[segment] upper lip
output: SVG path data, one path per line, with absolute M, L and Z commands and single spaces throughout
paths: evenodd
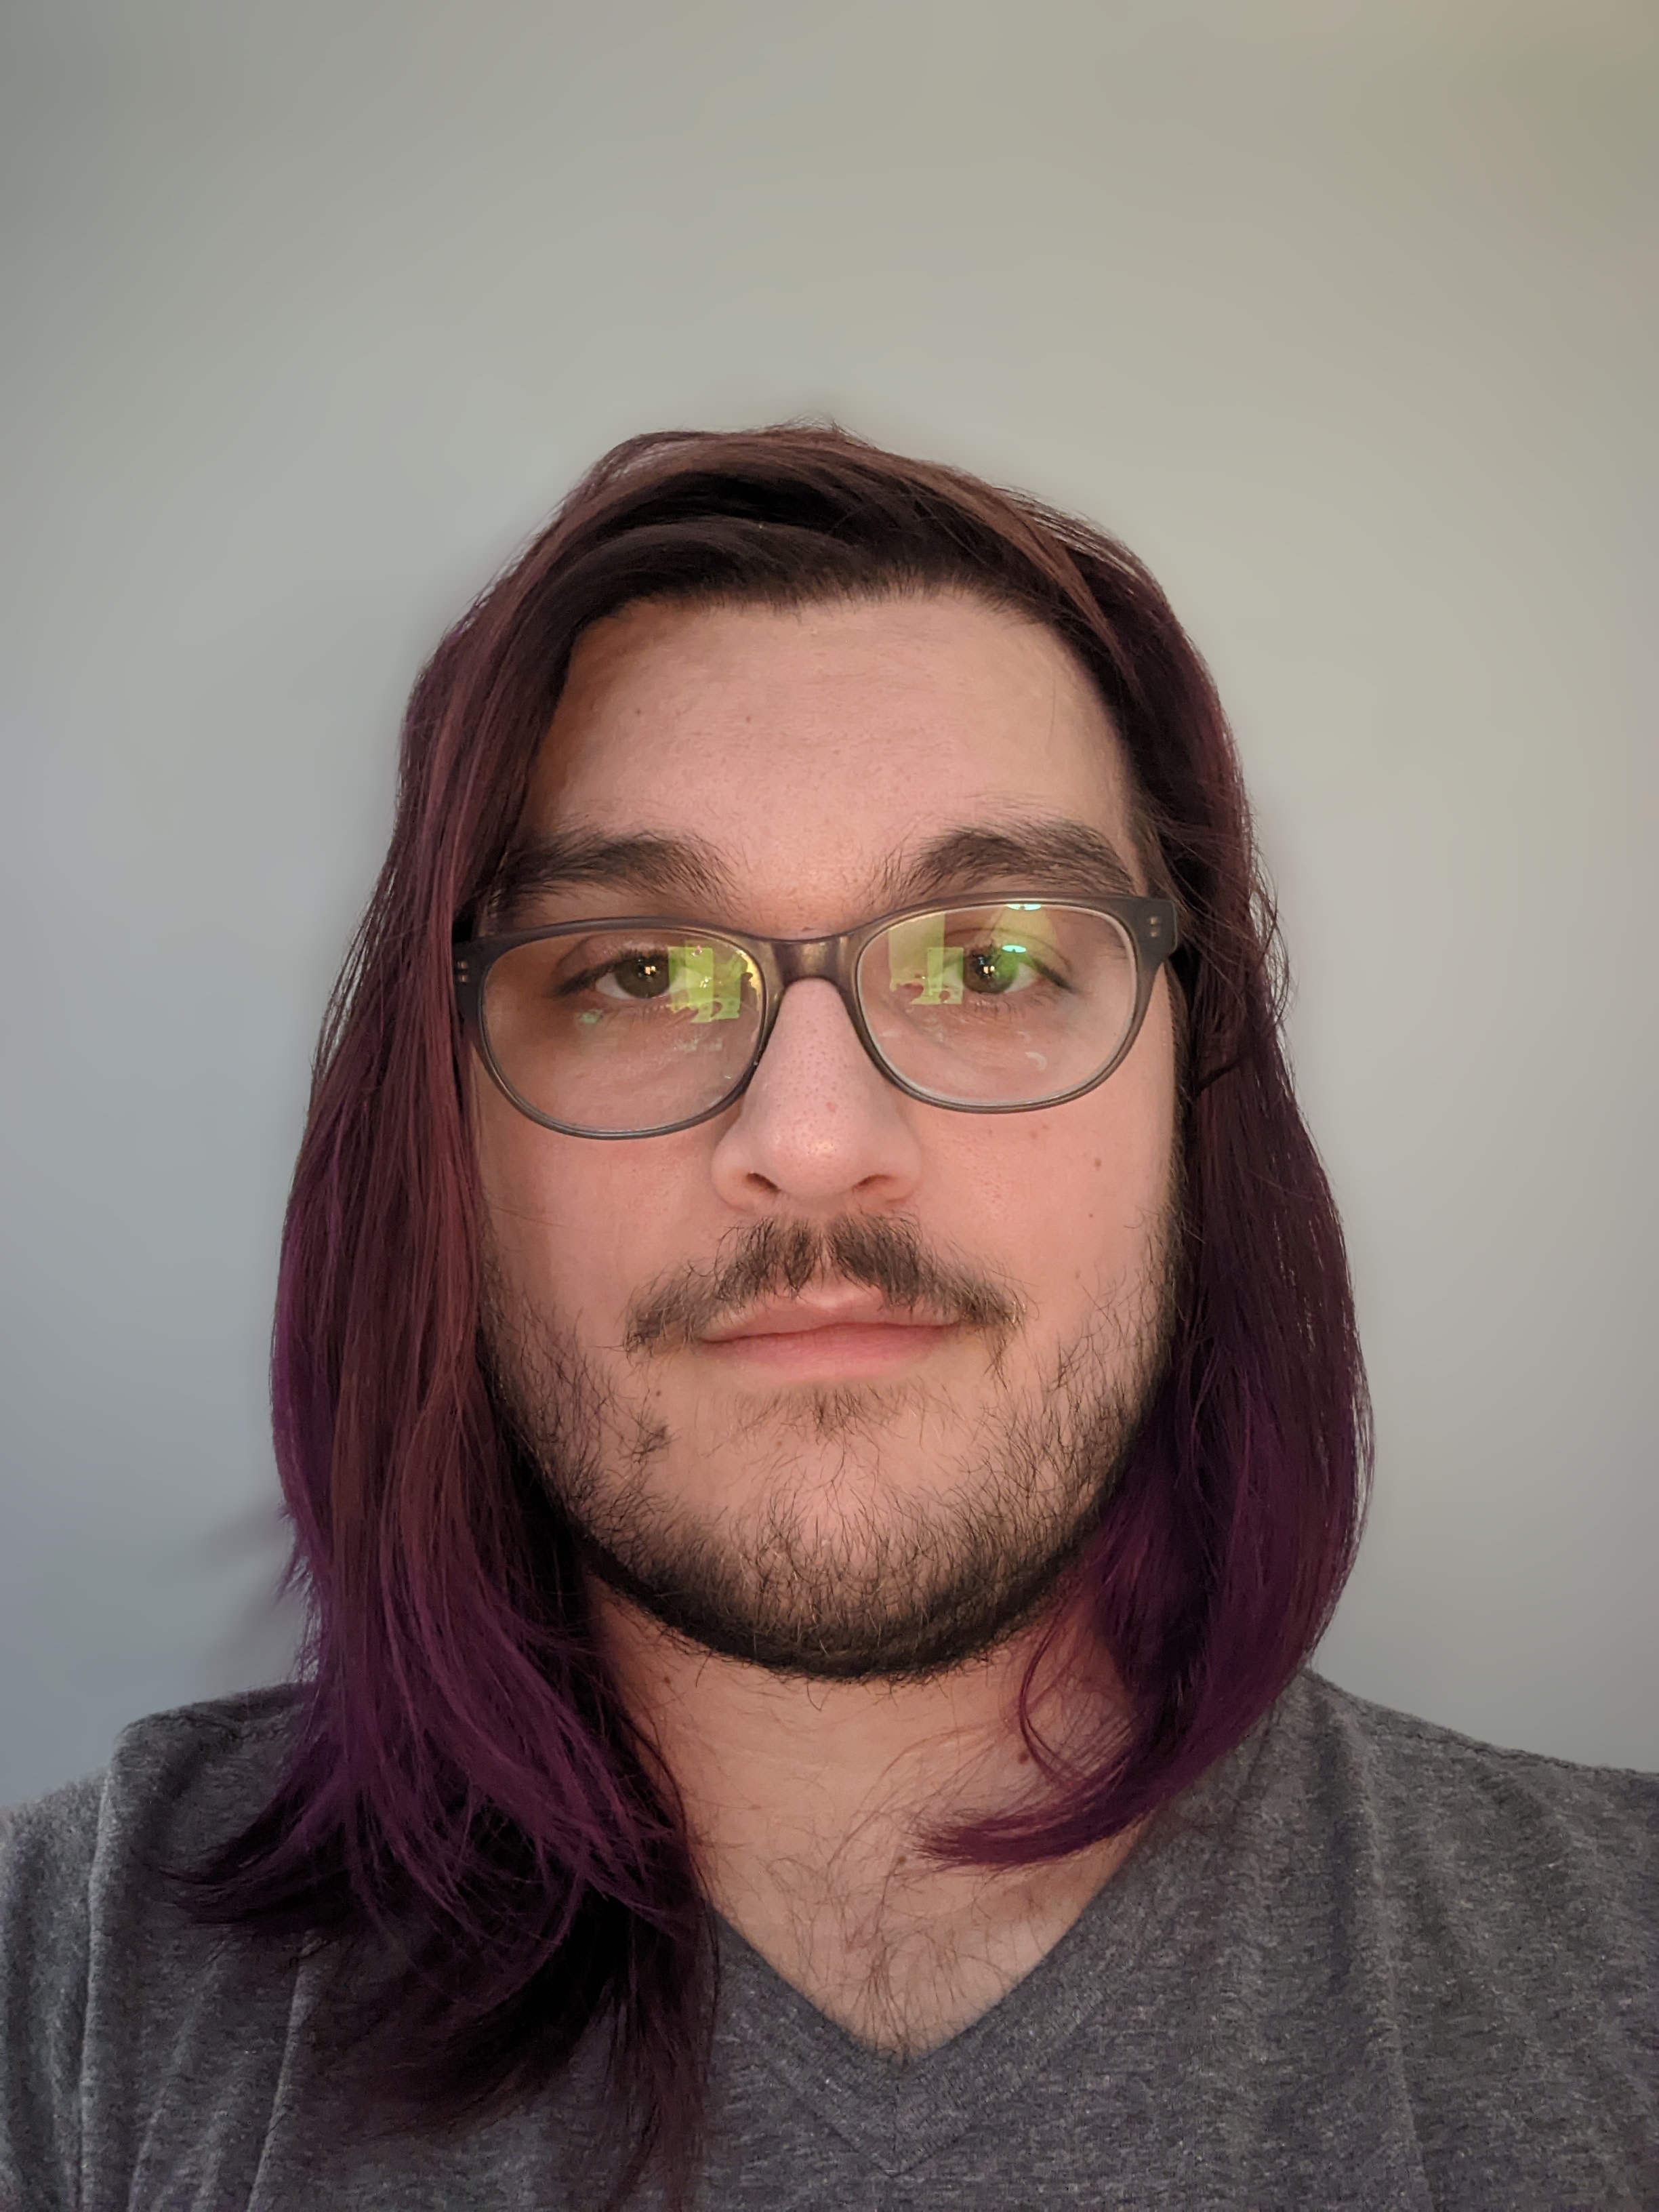
M 809 1292 L 750 1308 L 736 1317 L 718 1323 L 702 1332 L 702 1341 L 716 1344 L 755 1336 L 802 1334 L 839 1326 L 946 1326 L 946 1317 L 929 1310 L 894 1307 L 878 1293 L 850 1289 L 844 1291 Z

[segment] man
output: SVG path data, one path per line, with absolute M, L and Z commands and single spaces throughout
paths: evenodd
M 5 1866 L 4 2184 L 23 2207 L 804 2207 L 1605 2206 L 1655 2202 L 1648 1784 L 1485 1747 L 1344 1696 L 1304 1670 L 1353 1554 L 1365 1468 L 1366 1412 L 1339 1228 L 1279 1055 L 1273 951 L 1235 762 L 1205 671 L 1146 572 L 1085 525 L 828 430 L 639 439 L 610 456 L 444 641 L 411 701 L 392 848 L 327 1025 L 285 1239 L 273 1370 L 277 1448 L 313 1626 L 300 1686 L 161 1716 L 127 1733 L 107 1774 L 17 1816 Z

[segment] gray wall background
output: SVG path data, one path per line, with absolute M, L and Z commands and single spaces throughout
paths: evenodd
M 287 1629 L 260 1601 L 279 1556 L 262 1379 L 276 1240 L 318 1013 L 384 837 L 399 702 L 438 631 L 604 445 L 641 427 L 750 422 L 812 410 L 1085 508 L 1149 558 L 1210 657 L 1237 722 L 1300 981 L 1293 1036 L 1305 1100 L 1346 1207 L 1378 1409 L 1380 1481 L 1366 1553 L 1322 1658 L 1340 1681 L 1480 1735 L 1578 1759 L 1659 1764 L 1650 1594 L 1659 1544 L 1653 1427 L 1656 781 L 1649 652 L 1655 308 L 1648 273 L 1659 131 L 1659 14 L 1638 0 L 14 0 L 0 28 L 0 189 L 5 213 L 3 922 L 5 936 L 3 1461 L 0 1465 L 0 1802 L 93 1767 L 125 1719 L 279 1671 Z

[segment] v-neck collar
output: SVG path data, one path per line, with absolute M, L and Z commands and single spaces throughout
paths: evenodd
M 927 2160 L 1018 2096 L 1036 2074 L 1103 2006 L 1125 1999 L 1143 1959 L 1164 1939 L 1176 1899 L 1201 1877 L 1251 1760 L 1249 1745 L 1225 1759 L 1156 1823 L 1050 1950 L 985 2014 L 936 2049 L 915 2059 L 901 2062 L 859 2041 L 781 1976 L 734 1929 L 720 1923 L 720 2042 L 740 2064 L 768 2071 L 862 2157 L 890 2176 Z

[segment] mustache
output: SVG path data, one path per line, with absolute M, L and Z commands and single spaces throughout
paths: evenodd
M 628 1310 L 624 1342 L 629 1353 L 683 1349 L 709 1329 L 763 1301 L 800 1293 L 810 1285 L 844 1283 L 875 1289 L 897 1311 L 919 1311 L 1003 1338 L 1024 1319 L 1024 1304 L 1012 1291 L 988 1275 L 929 1252 L 913 1223 L 900 1218 L 854 1215 L 824 1224 L 776 1219 L 760 1220 L 726 1241 L 711 1265 L 681 1267 L 652 1285 Z

